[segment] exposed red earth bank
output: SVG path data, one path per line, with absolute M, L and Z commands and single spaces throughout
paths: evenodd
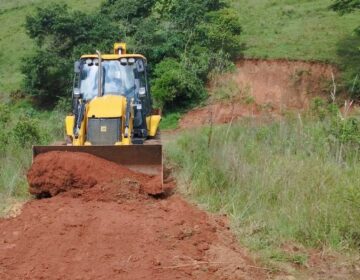
M 191 111 L 183 116 L 179 124 L 180 128 L 186 128 L 202 126 L 210 123 L 219 124 L 228 123 L 246 117 L 260 116 L 264 118 L 275 118 L 287 111 L 301 110 L 305 110 L 309 108 L 313 98 L 321 96 L 325 98 L 329 97 L 330 92 L 332 85 L 332 78 L 334 74 L 335 82 L 338 72 L 333 65 L 311 62 L 292 61 L 282 60 L 266 60 L 247 59 L 239 61 L 236 65 L 237 71 L 215 78 L 209 86 L 210 93 L 215 92 L 217 88 L 225 87 L 231 90 L 231 98 L 223 100 L 216 100 L 205 106 Z

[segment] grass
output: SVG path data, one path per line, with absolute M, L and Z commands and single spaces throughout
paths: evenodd
M 260 125 L 249 119 L 237 124 L 199 129 L 180 135 L 177 141 L 168 143 L 166 147 L 167 160 L 175 167 L 175 174 L 180 189 L 208 210 L 219 213 L 226 213 L 231 219 L 233 228 L 243 244 L 260 253 L 268 260 L 283 258 L 299 263 L 306 263 L 306 256 L 285 256 L 279 248 L 288 242 L 307 247 L 326 248 L 342 251 L 358 250 L 360 246 L 360 176 L 360 168 L 359 121 L 353 134 L 357 140 L 351 143 L 341 143 L 337 130 L 347 126 L 340 119 L 320 121 L 311 117 L 299 118 L 289 116 L 286 120 Z
M 0 124 L 2 128 L 0 132 L 0 216 L 6 214 L 5 212 L 9 210 L 14 202 L 26 200 L 29 196 L 27 189 L 26 173 L 31 163 L 31 146 L 38 144 L 47 144 L 59 139 L 63 139 L 63 125 L 64 113 L 56 110 L 52 112 L 46 111 L 41 112 L 34 110 L 29 102 L 24 101 L 13 103 L 0 104 Z
M 258 58 L 283 59 L 321 61 L 325 62 L 338 63 L 340 58 L 337 55 L 337 42 L 343 38 L 349 36 L 359 24 L 359 12 L 341 16 L 327 8 L 334 2 L 331 0 L 308 0 L 304 1 L 286 0 L 231 0 L 232 4 L 238 12 L 243 28 L 243 41 L 248 45 L 248 49 L 245 53 L 245 57 Z
M 40 7 L 46 4 L 57 3 L 60 1 L 50 0 L 1 0 L 0 3 L 0 93 L 8 93 L 19 89 L 23 78 L 20 69 L 21 62 L 22 58 L 32 53 L 34 48 L 34 44 L 30 38 L 26 35 L 24 27 L 26 16 L 34 12 L 36 7 Z M 91 0 L 63 0 L 62 3 L 65 3 L 72 7 L 86 12 L 96 8 L 100 5 L 99 1 Z
M 163 116 L 162 115 L 162 120 L 160 124 L 160 129 L 167 130 L 174 129 L 178 128 L 180 117 L 181 119 L 181 113 L 179 112 L 170 112 L 172 113 L 168 113 Z

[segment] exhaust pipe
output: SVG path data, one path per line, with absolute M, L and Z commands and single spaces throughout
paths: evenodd
M 102 87 L 102 63 L 101 52 L 97 50 L 96 51 L 96 52 L 98 56 L 98 97 L 99 97 L 103 96 Z

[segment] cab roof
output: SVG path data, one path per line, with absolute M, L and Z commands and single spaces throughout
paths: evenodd
M 146 60 L 146 57 L 142 56 L 144 55 L 136 54 L 102 54 L 101 57 L 104 60 L 117 60 L 123 58 L 138 58 Z M 98 55 L 96 54 L 87 54 L 81 56 L 81 59 L 92 58 L 98 58 Z

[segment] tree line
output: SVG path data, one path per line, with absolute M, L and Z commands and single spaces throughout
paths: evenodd
M 221 72 L 232 66 L 232 61 L 240 57 L 244 48 L 240 37 L 242 30 L 236 12 L 221 0 L 105 0 L 99 9 L 90 13 L 70 10 L 65 4 L 57 4 L 38 8 L 35 14 L 27 16 L 25 25 L 27 33 L 36 43 L 36 50 L 34 54 L 24 59 L 22 70 L 25 77 L 24 88 L 27 93 L 35 97 L 39 104 L 45 106 L 53 106 L 61 97 L 71 96 L 73 62 L 79 58 L 81 54 L 92 53 L 97 49 L 103 52 L 110 52 L 114 42 L 125 41 L 131 52 L 143 53 L 148 59 L 153 95 L 158 105 L 166 110 L 170 110 L 176 107 L 184 107 L 197 102 L 206 96 L 205 91 L 205 85 L 210 75 L 215 72 Z

